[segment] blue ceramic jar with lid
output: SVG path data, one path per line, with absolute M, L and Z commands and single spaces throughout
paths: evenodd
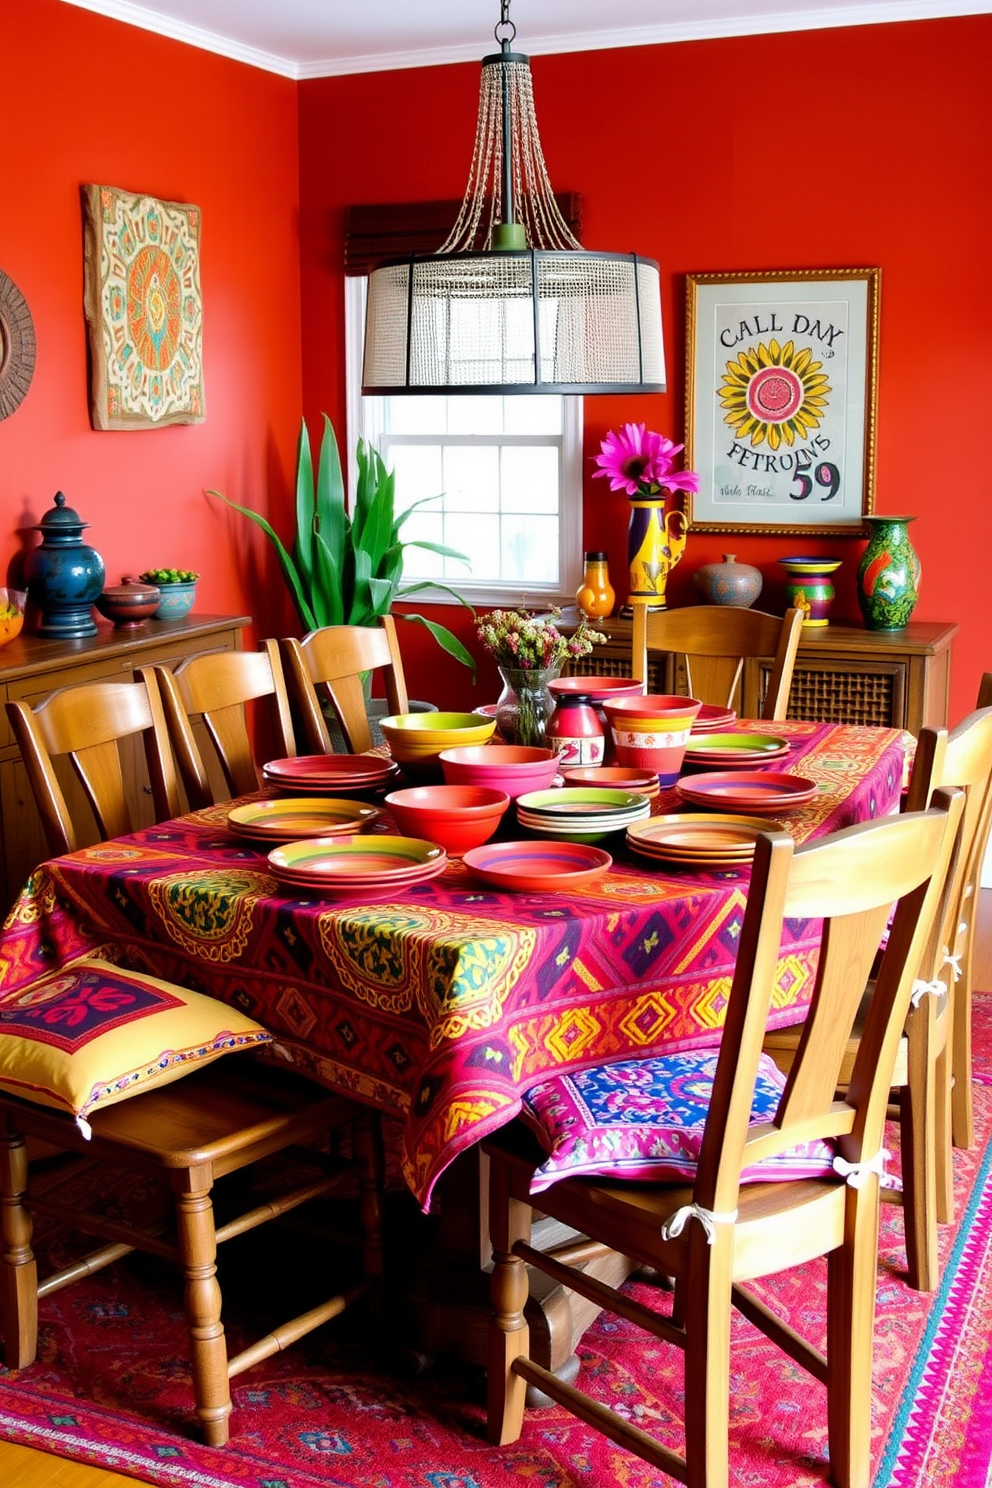
M 73 509 L 67 506 L 64 494 L 60 490 L 55 497 L 55 504 L 41 519 L 34 529 L 42 533 L 42 542 L 27 560 L 28 596 L 41 612 L 41 621 L 37 628 L 37 635 L 55 639 L 75 638 L 96 635 L 97 629 L 90 609 L 102 592 L 105 574 L 104 563 L 99 554 L 82 541 L 82 532 L 88 526 Z

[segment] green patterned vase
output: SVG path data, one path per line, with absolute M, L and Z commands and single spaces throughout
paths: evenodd
M 871 630 L 894 631 L 905 629 L 917 602 L 921 568 L 919 559 L 909 539 L 907 525 L 914 517 L 870 516 L 865 519 L 872 532 L 858 569 L 858 601 L 866 627 Z

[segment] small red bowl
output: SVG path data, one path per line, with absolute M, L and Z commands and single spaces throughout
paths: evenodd
M 385 804 L 401 833 L 435 842 L 456 856 L 486 842 L 492 837 L 509 805 L 509 796 L 501 790 L 475 785 L 446 784 L 415 787 L 394 791 L 385 797 Z

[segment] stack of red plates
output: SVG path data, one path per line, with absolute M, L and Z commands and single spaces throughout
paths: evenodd
M 355 835 L 302 840 L 274 848 L 267 856 L 273 877 L 289 887 L 302 888 L 328 895 L 359 895 L 364 898 L 373 899 L 400 893 L 443 872 L 447 862 L 445 850 L 437 844 L 426 840 L 387 835 L 365 836 Z
M 264 780 L 280 789 L 294 794 L 348 796 L 362 795 L 394 785 L 401 773 L 392 759 L 372 754 L 319 754 L 272 760 L 262 766 Z
M 691 734 L 701 734 L 728 727 L 738 718 L 735 710 L 715 705 L 703 704 L 691 726 Z
M 749 813 L 775 815 L 804 805 L 815 798 L 818 788 L 815 781 L 801 776 L 766 771 L 740 772 L 705 773 L 678 781 L 676 788 L 681 797 L 692 804 L 714 808 L 720 811 L 745 811 Z

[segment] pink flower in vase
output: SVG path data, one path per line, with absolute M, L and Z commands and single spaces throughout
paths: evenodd
M 630 497 L 654 495 L 661 489 L 697 492 L 699 488 L 699 476 L 693 471 L 672 472 L 673 457 L 685 447 L 655 432 L 647 430 L 645 425 L 627 423 L 618 431 L 610 431 L 601 443 L 601 452 L 594 460 L 600 468 L 594 471 L 594 477 L 609 478 L 611 490 L 622 490 Z

